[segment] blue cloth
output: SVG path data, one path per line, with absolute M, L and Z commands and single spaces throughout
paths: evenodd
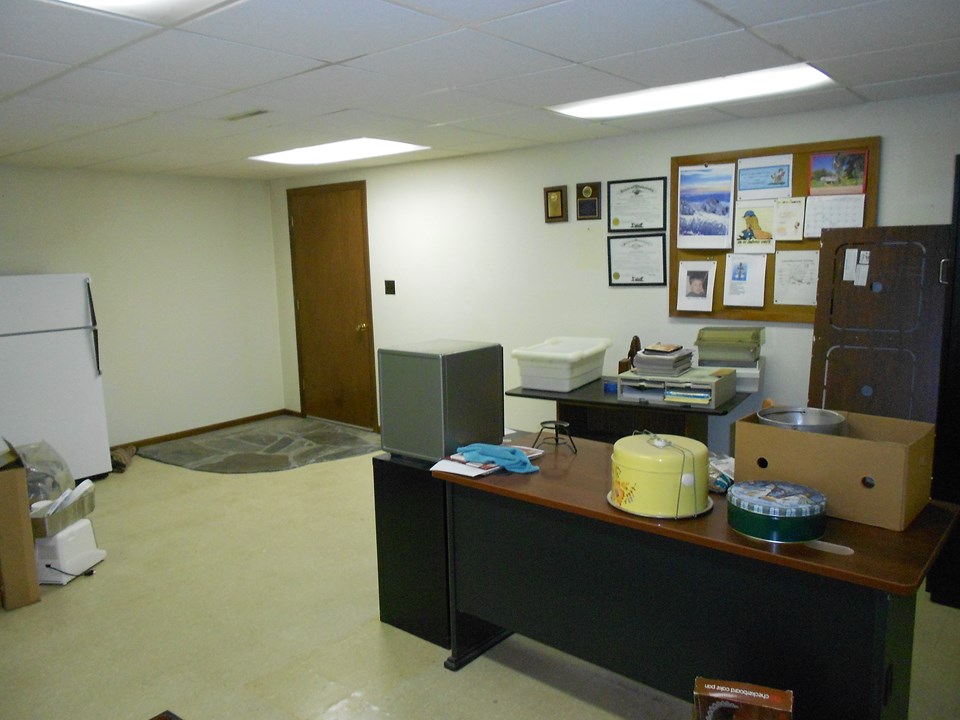
M 486 463 L 493 463 L 511 472 L 520 473 L 529 473 L 538 472 L 539 468 L 533 464 L 524 452 L 518 448 L 481 443 L 475 443 L 458 448 L 457 452 L 463 455 L 467 462 Z

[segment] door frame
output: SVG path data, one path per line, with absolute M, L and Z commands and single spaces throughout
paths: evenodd
M 296 268 L 297 256 L 294 234 L 294 222 L 291 199 L 294 195 L 305 196 L 338 188 L 358 188 L 361 193 L 361 220 L 363 240 L 361 246 L 364 270 L 362 279 L 365 304 L 365 320 L 370 336 L 370 341 L 366 361 L 372 395 L 371 401 L 372 413 L 370 428 L 375 432 L 380 432 L 376 369 L 376 347 L 373 324 L 372 289 L 370 270 L 369 235 L 368 230 L 366 191 L 366 180 L 358 180 L 290 188 L 286 190 L 289 246 L 291 255 L 291 285 L 293 294 L 295 333 L 298 375 L 298 391 L 302 416 L 306 416 L 304 372 L 302 357 L 301 322 Z

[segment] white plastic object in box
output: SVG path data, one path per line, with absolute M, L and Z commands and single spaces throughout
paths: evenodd
M 84 517 L 52 536 L 35 540 L 35 555 L 39 584 L 54 584 L 63 585 L 87 571 L 106 557 L 106 551 L 98 549 L 90 520 Z
M 521 383 L 523 388 L 563 392 L 573 390 L 601 377 L 602 373 L 605 351 L 612 344 L 609 338 L 570 337 L 552 337 L 539 344 L 528 347 L 514 349 L 511 355 L 518 360 L 521 374 Z
M 736 392 L 757 392 L 761 389 L 764 374 L 765 358 L 761 355 L 757 360 L 756 366 L 751 368 L 745 367 L 736 367 Z

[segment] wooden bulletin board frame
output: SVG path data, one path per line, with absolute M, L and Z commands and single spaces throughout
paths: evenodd
M 679 168 L 689 166 L 734 163 L 743 158 L 793 154 L 792 194 L 796 196 L 807 196 L 811 157 L 815 154 L 844 151 L 867 151 L 865 188 L 864 227 L 876 226 L 880 161 L 880 136 L 875 136 L 805 144 L 762 148 L 673 157 L 671 161 L 671 184 L 673 201 L 670 220 L 669 285 L 670 317 L 719 318 L 765 322 L 783 322 L 814 323 L 816 306 L 776 305 L 773 300 L 775 252 L 766 256 L 766 281 L 763 307 L 728 307 L 723 305 L 723 279 L 725 275 L 725 257 L 733 249 L 677 249 L 678 218 Z M 715 261 L 717 266 L 713 288 L 713 311 L 701 312 L 677 309 L 679 265 L 680 261 Z M 820 250 L 820 238 L 806 238 L 800 242 L 788 242 L 784 250 Z

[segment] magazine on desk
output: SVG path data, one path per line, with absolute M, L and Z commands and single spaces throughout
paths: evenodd
M 457 453 L 437 462 L 431 467 L 431 471 L 438 471 L 470 477 L 478 477 L 493 473 L 502 468 L 498 465 L 493 463 L 484 463 L 468 462 L 461 454 Z M 543 449 L 515 445 L 508 445 L 523 451 L 528 458 L 533 459 L 543 455 Z

